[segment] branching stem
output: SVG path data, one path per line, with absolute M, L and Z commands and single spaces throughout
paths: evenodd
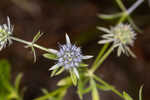
M 48 48 L 46 48 L 44 47 L 31 42 L 26 41 L 12 36 L 10 38 L 15 41 L 20 42 L 29 46 L 34 47 L 35 47 L 46 52 L 51 53 Z

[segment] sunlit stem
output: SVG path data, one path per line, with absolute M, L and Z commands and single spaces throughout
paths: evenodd
M 31 42 L 26 41 L 15 37 L 13 37 L 11 35 L 10 39 L 11 39 L 18 42 L 25 44 L 32 47 L 35 47 L 41 50 L 51 53 L 48 48 L 43 47 L 39 45 L 35 44 Z
M 52 92 L 46 94 L 46 95 L 39 97 L 33 100 L 48 100 L 46 99 L 51 98 L 57 94 L 61 91 L 66 91 L 67 90 L 69 86 L 63 86 L 65 87 L 61 87 Z
M 116 0 L 117 3 L 121 9 L 121 10 L 126 11 L 126 9 L 121 0 Z
M 120 18 L 117 24 L 119 24 L 125 21 L 128 15 L 125 13 L 124 12 L 121 18 Z
M 107 52 L 100 58 L 102 59 L 98 59 L 100 60 L 95 64 L 94 64 L 90 70 L 92 71 L 90 72 L 95 72 L 96 71 L 99 66 L 100 68 L 100 66 L 110 54 L 113 50 L 113 46 L 111 47 L 107 50 Z
M 144 0 L 138 0 L 127 10 L 128 14 L 131 14 L 140 4 L 144 2 Z
M 129 15 L 141 4 L 145 1 L 143 0 L 138 0 L 127 10 L 123 4 L 121 0 L 116 0 L 117 3 L 122 11 L 124 12 L 120 20 L 119 19 L 119 23 L 122 22 L 123 22 L 127 17 L 130 23 L 131 21 L 131 19 Z
M 94 67 L 100 59 L 101 58 L 108 47 L 109 45 L 109 43 L 108 43 L 104 45 L 100 51 L 96 59 L 93 64 Z
M 14 92 L 16 96 L 16 100 L 23 100 L 21 96 L 19 95 L 17 91 L 14 90 L 13 94 Z
M 124 99 L 123 95 L 121 94 L 123 93 L 121 93 L 116 89 L 112 86 L 110 85 L 99 77 L 98 77 L 95 75 L 93 75 L 93 78 L 101 84 L 107 87 L 110 87 L 111 91 L 112 91 L 120 97 Z

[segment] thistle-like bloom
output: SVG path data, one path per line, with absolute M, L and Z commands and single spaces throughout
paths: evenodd
M 122 52 L 123 53 L 127 55 L 130 55 L 134 57 L 135 57 L 134 53 L 130 50 L 129 46 L 133 46 L 134 42 L 136 38 L 136 34 L 133 30 L 130 25 L 126 24 L 118 24 L 117 26 L 113 27 L 112 26 L 110 30 L 106 28 L 100 27 L 98 27 L 98 29 L 107 33 L 107 34 L 102 35 L 103 40 L 101 40 L 97 43 L 102 44 L 109 43 L 113 42 L 113 46 L 114 48 L 116 47 L 118 48 L 117 55 L 120 56 Z
M 4 24 L 0 25 L 0 51 L 4 48 L 6 47 L 7 43 L 9 44 L 13 43 L 12 42 L 10 38 L 10 34 L 11 36 L 13 31 L 13 27 L 10 23 L 10 20 L 8 16 L 7 19 L 7 24 Z
M 79 76 L 78 72 L 77 67 L 80 67 L 80 63 L 81 64 L 83 59 L 89 59 L 93 57 L 94 56 L 83 56 L 80 48 L 75 45 L 72 45 L 70 41 L 69 37 L 66 33 L 66 44 L 62 45 L 60 45 L 59 49 L 60 47 L 59 51 L 52 49 L 50 49 L 51 52 L 57 55 L 57 59 L 58 61 L 56 65 L 52 66 L 49 70 L 53 70 L 59 67 L 63 67 L 67 70 L 71 70 L 69 69 L 73 70 L 73 71 L 78 78 L 79 78 Z

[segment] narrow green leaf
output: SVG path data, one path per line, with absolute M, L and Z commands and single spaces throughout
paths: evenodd
M 22 78 L 23 74 L 21 73 L 17 75 L 15 82 L 15 87 L 18 92 L 19 90 L 19 88 L 20 82 Z
M 57 55 L 48 53 L 42 55 L 44 56 L 44 57 L 48 59 L 55 60 L 57 60 Z
M 91 88 L 90 90 L 90 86 L 88 87 L 87 87 L 89 80 L 89 78 L 85 77 L 80 77 L 80 80 L 78 80 L 78 84 L 77 87 L 78 85 L 77 90 L 78 95 L 81 100 L 83 99 L 83 95 L 89 92 L 90 92 Z
M 34 43 L 44 34 L 39 31 L 34 37 L 32 42 Z
M 34 61 L 35 63 L 36 61 L 36 53 L 34 47 L 32 46 L 31 48 L 33 53 Z
M 81 100 L 83 100 L 83 94 L 79 89 L 77 92 L 78 96 L 80 99 Z
M 124 99 L 127 100 L 133 100 L 131 96 L 127 93 L 124 91 L 123 94 Z
M 109 14 L 111 15 L 105 14 L 99 14 L 98 17 L 105 20 L 112 20 L 118 18 L 122 16 L 122 13 L 118 13 L 116 14 Z
M 77 93 L 80 99 L 81 100 L 83 99 L 83 95 L 82 91 L 84 87 L 83 86 L 83 81 L 81 80 L 78 81 L 78 87 L 77 85 L 78 89 L 77 87 Z
M 81 62 L 79 66 L 82 67 L 87 67 L 88 65 L 89 64 L 82 63 Z
M 72 83 L 72 81 L 70 77 L 66 77 L 62 79 L 57 83 L 57 86 L 62 86 L 71 85 Z
M 59 67 L 55 69 L 51 72 L 51 77 L 61 74 L 64 70 L 64 67 Z
M 97 29 L 103 32 L 110 34 L 112 34 L 112 32 L 108 29 L 107 28 L 98 26 Z
M 50 76 L 52 77 L 55 76 L 55 75 L 59 68 L 57 68 L 52 71 Z
M 65 94 L 68 87 L 61 87 L 51 92 L 46 94 L 46 95 L 39 97 L 33 100 L 48 100 L 46 99 L 55 100 L 60 100 L 60 97 L 62 99 Z
M 13 98 L 13 100 L 18 98 L 18 96 L 16 92 L 12 92 L 8 95 L 7 96 L 7 100 L 10 100 L 8 99 L 12 100 Z
M 63 100 L 64 97 L 67 92 L 67 89 L 63 90 L 59 95 L 59 96 L 57 100 Z M 57 97 L 57 96 L 56 95 L 56 97 Z
M 143 84 L 140 88 L 139 93 L 139 100 L 142 100 L 142 96 Z
M 61 67 L 56 73 L 55 75 L 59 75 L 60 74 L 64 71 L 64 67 Z
M 96 84 L 96 86 L 100 89 L 104 91 L 108 91 L 112 90 L 112 87 L 108 86 L 100 85 L 101 84 Z
M 88 87 L 83 90 L 82 91 L 83 94 L 90 92 L 92 89 L 92 87 L 90 86 Z
M 91 92 L 92 98 L 92 100 L 100 100 L 99 97 L 99 95 L 98 90 L 97 90 L 95 81 L 92 79 L 91 78 L 91 82 L 90 80 L 92 91 L 91 90 L 92 94 Z
M 48 90 L 44 88 L 41 90 L 44 94 L 48 94 Z
M 93 88 L 92 91 L 92 100 L 99 100 L 99 96 L 97 88 Z
M 72 70 L 69 70 L 72 81 L 73 85 L 76 86 L 77 84 L 77 78 L 75 74 Z

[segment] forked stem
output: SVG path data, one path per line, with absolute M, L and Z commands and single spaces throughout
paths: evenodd
M 32 46 L 37 48 L 46 52 L 51 53 L 49 49 L 34 43 L 23 40 L 12 36 L 9 38 L 15 41 L 20 42 L 29 46 Z

